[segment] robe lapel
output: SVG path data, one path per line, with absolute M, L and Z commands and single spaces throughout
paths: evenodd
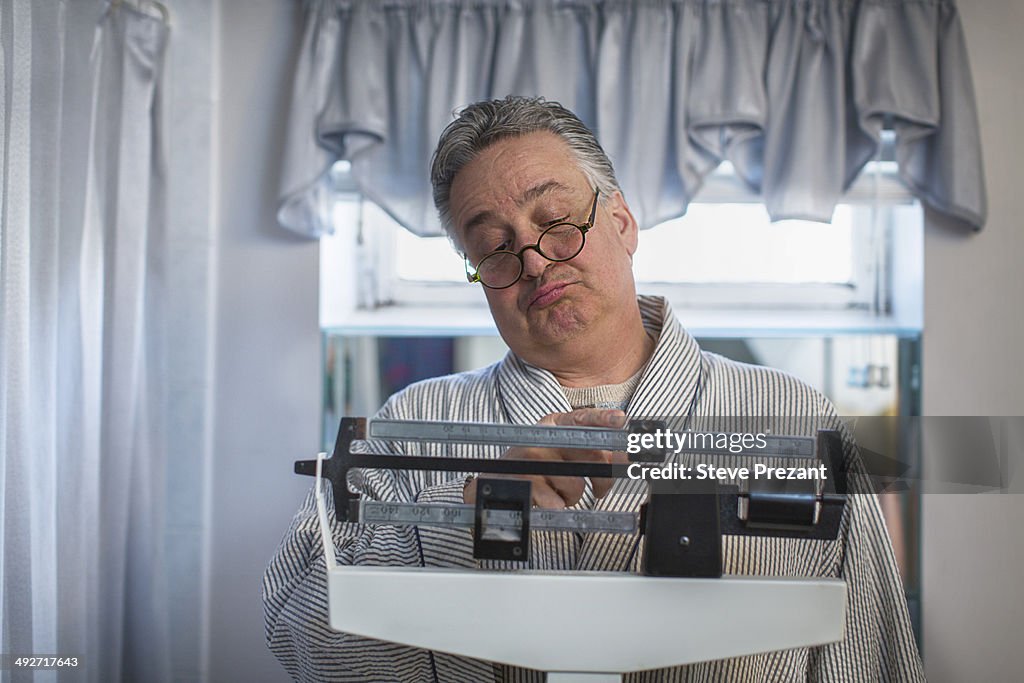
M 698 385 L 701 375 L 701 352 L 696 342 L 682 327 L 665 301 L 655 297 L 640 297 L 639 302 L 646 329 L 658 334 L 656 348 L 626 411 L 630 419 L 663 419 L 679 429 L 691 407 L 699 409 Z M 633 569 L 640 550 L 635 536 L 604 534 L 591 534 L 584 537 L 577 568 L 583 570 L 626 571 Z M 638 512 L 646 497 L 647 487 L 642 481 L 623 479 L 617 482 L 606 496 L 596 502 L 595 510 Z
M 514 424 L 534 425 L 543 417 L 551 413 L 571 411 L 571 407 L 565 397 L 557 381 L 549 371 L 529 365 L 510 352 L 498 368 L 497 377 L 498 399 L 507 422 Z
M 530 425 L 535 424 L 543 417 L 552 413 L 570 412 L 571 408 L 554 376 L 546 370 L 529 365 L 510 352 L 498 368 L 496 384 L 499 402 L 504 419 L 509 423 Z M 553 570 L 571 569 L 576 563 L 580 541 L 576 535 L 550 532 L 533 532 L 531 536 L 531 547 L 529 565 L 530 569 Z M 579 506 L 592 504 L 593 497 L 588 488 Z
M 701 352 L 696 342 L 681 326 L 665 300 L 658 297 L 638 297 L 644 327 L 657 336 L 656 348 L 626 411 L 631 419 L 658 418 L 681 424 L 695 399 L 700 376 Z M 515 424 L 534 424 L 547 414 L 572 410 L 559 384 L 549 371 L 529 365 L 510 352 L 497 371 L 498 396 L 506 421 Z M 585 570 L 629 570 L 633 563 L 630 558 L 637 540 L 632 536 L 591 534 L 584 536 L 575 568 Z M 595 501 L 589 487 L 578 507 L 590 509 L 637 512 L 646 497 L 646 485 L 639 481 L 620 480 L 604 498 Z M 543 559 L 537 558 L 538 564 L 547 565 Z M 568 569 L 574 567 L 550 567 Z

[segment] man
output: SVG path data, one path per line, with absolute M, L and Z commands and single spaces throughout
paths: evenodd
M 435 203 L 455 245 L 466 256 L 471 280 L 481 283 L 496 324 L 511 353 L 489 368 L 418 383 L 392 397 L 377 415 L 382 418 L 619 426 L 630 416 L 673 416 L 685 420 L 747 415 L 833 419 L 829 401 L 808 386 L 778 371 L 739 364 L 701 351 L 660 298 L 637 297 L 630 267 L 639 232 L 606 156 L 591 132 L 570 112 L 553 102 L 512 97 L 468 106 L 441 136 L 431 169 Z M 842 577 L 848 585 L 846 636 L 840 643 L 629 675 L 628 681 L 919 680 L 923 678 L 888 537 L 874 495 L 852 495 L 848 502 L 839 538 L 836 542 L 729 537 L 723 541 L 723 563 L 726 573 Z M 268 645 L 295 678 L 305 680 L 396 681 L 542 681 L 541 673 L 408 648 L 333 632 L 327 626 L 325 573 L 312 495 L 299 512 L 264 578 Z M 352 564 L 475 567 L 470 532 L 454 529 L 371 527 L 334 522 L 333 534 L 339 562 Z M 600 535 L 536 534 L 527 566 L 541 569 L 636 570 L 638 539 Z M 364 471 L 356 483 L 363 494 L 376 499 L 453 503 L 475 501 L 475 478 L 438 472 L 391 472 Z M 644 496 L 640 482 L 532 477 L 533 503 L 540 506 L 635 510 Z M 621 454 L 516 448 L 507 451 L 468 445 L 407 444 L 405 452 L 446 456 L 613 460 Z M 572 628 L 573 614 L 538 614 L 537 619 L 561 619 Z M 471 611 L 473 605 L 451 605 L 452 611 Z

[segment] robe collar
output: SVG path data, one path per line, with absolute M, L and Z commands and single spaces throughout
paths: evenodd
M 626 409 L 627 415 L 632 418 L 684 415 L 698 398 L 698 385 L 701 380 L 701 352 L 696 340 L 684 330 L 664 297 L 640 296 L 638 301 L 644 326 L 656 339 L 655 349 L 641 376 L 640 382 Z M 498 398 L 505 420 L 514 424 L 535 424 L 547 414 L 572 410 L 556 378 L 549 370 L 529 364 L 510 351 L 497 369 Z

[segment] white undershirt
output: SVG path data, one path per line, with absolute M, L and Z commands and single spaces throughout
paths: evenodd
M 635 390 L 639 384 L 644 367 L 640 368 L 635 374 L 623 382 L 618 384 L 601 385 L 592 387 L 570 387 L 562 386 L 561 388 L 567 400 L 573 409 L 594 407 L 604 409 L 614 409 L 625 410 Z

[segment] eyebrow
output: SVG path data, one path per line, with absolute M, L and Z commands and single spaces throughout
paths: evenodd
M 520 206 L 531 201 L 538 199 L 553 191 L 569 191 L 572 189 L 556 180 L 549 180 L 540 183 L 528 189 L 516 200 L 516 204 Z M 468 235 L 469 231 L 493 219 L 494 213 L 489 210 L 484 210 L 472 216 L 466 223 L 463 229 L 464 234 Z

